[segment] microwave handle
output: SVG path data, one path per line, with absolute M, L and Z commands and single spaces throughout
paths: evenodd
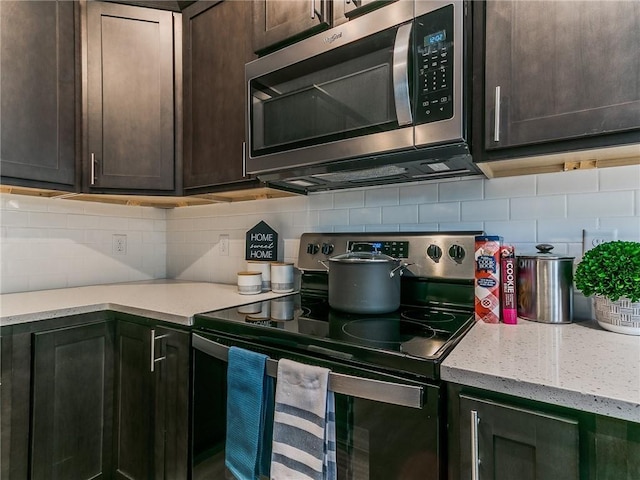
M 397 119 L 400 126 L 410 125 L 412 122 L 412 115 L 409 91 L 409 80 L 408 76 L 409 68 L 410 39 L 412 23 L 407 23 L 398 28 L 396 35 L 393 52 L 393 79 L 394 95 Z
M 335 393 L 412 408 L 421 409 L 423 404 L 423 398 L 424 392 L 423 387 L 395 383 L 331 372 L 329 376 L 329 383 L 328 388 Z M 228 361 L 228 355 L 229 347 L 196 334 L 192 332 L 192 347 L 222 361 Z M 277 378 L 277 360 L 268 359 L 266 367 L 267 375 Z

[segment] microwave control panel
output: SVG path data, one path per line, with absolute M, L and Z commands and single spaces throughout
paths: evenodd
M 416 18 L 414 26 L 414 34 L 417 81 L 415 85 L 417 102 L 415 116 L 417 125 L 453 118 L 454 91 L 453 84 L 453 40 L 454 36 L 453 27 L 453 5 L 448 5 L 442 8 Z

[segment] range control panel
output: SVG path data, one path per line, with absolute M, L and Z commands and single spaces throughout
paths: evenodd
M 473 280 L 475 273 L 474 258 L 475 236 L 484 234 L 481 232 L 468 232 L 449 232 L 363 233 L 306 233 L 301 236 L 297 266 L 304 271 L 326 271 L 326 267 L 321 262 L 327 262 L 331 257 L 352 251 L 379 252 L 397 258 L 411 265 L 407 268 L 414 276 L 434 278 Z

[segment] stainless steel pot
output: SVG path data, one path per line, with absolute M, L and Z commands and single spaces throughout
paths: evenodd
M 381 253 L 376 250 L 371 252 L 355 252 L 351 251 L 344 254 L 329 258 L 329 265 L 321 261 L 328 270 L 328 300 L 331 307 L 345 312 L 361 314 L 375 314 L 392 312 L 400 307 L 400 278 L 406 265 L 399 260 Z
M 573 263 L 574 257 L 558 255 L 551 253 L 553 246 L 548 244 L 540 244 L 536 246 L 538 253 L 527 255 L 518 255 L 517 290 L 517 308 L 518 316 L 528 320 L 546 323 L 571 323 L 573 318 Z

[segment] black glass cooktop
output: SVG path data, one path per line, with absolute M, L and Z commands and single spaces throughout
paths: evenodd
M 432 378 L 438 377 L 440 363 L 456 342 L 474 323 L 470 310 L 419 306 L 402 306 L 392 313 L 362 315 L 342 312 L 330 307 L 325 297 L 320 296 L 295 294 L 270 300 L 212 312 L 196 316 L 194 326 L 196 330 L 237 335 L 263 344 L 276 345 L 357 363 L 427 375 Z

